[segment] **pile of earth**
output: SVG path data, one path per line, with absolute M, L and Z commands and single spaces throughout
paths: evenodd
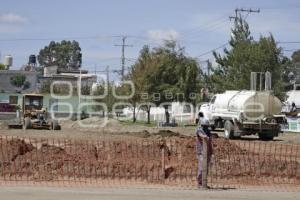
M 67 177 L 72 180 L 78 178 L 91 178 L 95 179 L 108 178 L 133 178 L 146 180 L 152 182 L 161 181 L 162 175 L 170 181 L 184 178 L 190 180 L 194 180 L 197 172 L 197 157 L 195 151 L 195 139 L 191 137 L 181 138 L 175 137 L 171 137 L 166 139 L 141 139 L 124 141 L 111 141 L 53 140 L 49 141 L 45 140 L 35 140 L 31 145 L 27 140 L 2 138 L 0 141 L 0 172 L 0 176 L 15 177 L 23 177 L 29 180 L 36 180 L 52 181 Z M 247 152 L 233 142 L 219 138 L 215 138 L 213 142 L 214 155 L 211 162 L 212 171 L 211 176 L 223 179 L 242 177 L 251 177 L 258 180 L 262 177 L 268 178 L 281 177 L 291 178 L 295 177 L 300 180 L 300 163 L 295 161 L 281 161 L 274 159 L 262 160 L 258 159 L 258 155 Z M 164 165 L 164 174 L 162 174 L 162 169 Z

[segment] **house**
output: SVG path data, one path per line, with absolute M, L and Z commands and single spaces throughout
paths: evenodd
M 11 70 L 0 70 L 0 92 L 21 93 L 27 93 L 38 92 L 39 90 L 39 78 L 40 72 L 32 71 Z M 24 76 L 25 78 L 24 84 L 22 86 L 18 87 L 12 84 L 11 78 L 12 79 L 18 76 Z
M 44 67 L 43 77 L 42 75 L 39 79 L 41 85 L 47 82 L 62 81 L 66 81 L 70 83 L 75 89 L 80 81 L 83 87 L 86 86 L 91 87 L 93 83 L 97 82 L 97 76 L 93 74 L 88 74 L 88 70 L 78 70 L 66 71 L 58 70 L 58 66 L 51 66 L 47 67 Z M 80 80 L 80 76 L 81 78 L 81 80 Z

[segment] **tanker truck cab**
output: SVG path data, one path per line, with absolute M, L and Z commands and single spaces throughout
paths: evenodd
M 203 112 L 204 115 L 210 122 L 212 129 L 217 128 L 224 128 L 224 134 L 225 138 L 232 139 L 247 135 L 252 135 L 257 134 L 261 140 L 271 140 L 279 134 L 280 130 L 280 125 L 274 116 L 280 112 L 281 108 L 281 101 L 269 91 L 255 91 L 243 90 L 241 91 L 227 91 L 224 93 L 215 95 L 208 104 L 203 104 L 200 108 L 200 112 Z

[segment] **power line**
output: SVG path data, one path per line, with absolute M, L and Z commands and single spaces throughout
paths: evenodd
M 195 32 L 192 34 L 188 36 L 184 36 L 185 35 L 187 34 L 183 34 L 183 38 L 185 38 L 186 41 L 190 39 L 196 39 L 200 37 L 204 37 L 199 34 L 202 32 L 214 32 L 214 31 L 222 28 L 226 25 L 228 25 L 225 23 L 228 23 L 227 19 L 223 19 L 221 22 L 217 23 L 212 26 L 209 26 L 209 28 L 202 29 L 202 30 L 200 29 L 199 31 Z
M 291 52 L 297 51 L 300 50 L 300 48 L 296 49 L 282 49 L 282 51 Z
M 226 14 L 227 15 L 223 15 L 220 17 L 211 21 L 209 21 L 206 23 L 189 30 L 183 32 L 183 37 L 187 38 L 186 36 L 190 37 L 191 36 L 196 36 L 194 35 L 199 33 L 200 30 L 200 32 L 204 30 L 206 31 L 210 31 L 211 28 L 215 28 L 219 26 L 220 25 L 222 25 L 225 21 L 224 22 L 224 17 L 228 15 Z
M 201 57 L 208 54 L 213 52 L 214 51 L 219 49 L 222 48 L 226 47 L 229 43 L 228 41 L 227 43 L 223 44 L 220 46 L 208 51 L 201 54 L 195 57 Z M 282 42 L 278 41 L 277 43 L 286 44 L 295 44 L 293 43 L 297 44 L 300 43 L 300 41 L 286 41 Z M 294 50 L 292 49 L 290 50 L 283 50 L 286 51 L 290 51 Z M 295 50 L 296 50 L 298 49 L 294 49 Z
M 279 41 L 276 43 L 287 44 L 296 44 L 300 43 L 300 41 Z
M 109 38 L 118 38 L 122 36 L 114 35 L 102 35 L 98 36 L 96 35 L 94 36 L 81 36 L 71 37 L 73 36 L 67 37 L 63 37 L 45 38 L 14 38 L 0 39 L 0 42 L 7 42 L 24 41 L 41 41 L 58 40 L 71 40 L 69 39 L 76 40 L 92 39 Z
M 201 57 L 210 53 L 212 53 L 212 52 L 225 47 L 229 44 L 229 42 L 225 42 L 227 43 L 223 44 L 220 46 L 208 51 L 201 54 L 195 57 Z
M 121 60 L 122 66 L 121 73 L 122 79 L 124 78 L 125 62 L 125 58 L 126 60 L 125 55 L 125 48 L 128 47 L 133 47 L 133 45 L 127 45 L 126 42 L 127 36 L 122 36 L 122 44 L 120 45 L 118 44 L 113 46 L 121 46 L 122 48 L 122 53 Z

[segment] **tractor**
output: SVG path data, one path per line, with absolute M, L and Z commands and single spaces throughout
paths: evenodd
M 48 117 L 47 109 L 43 108 L 43 95 L 37 94 L 27 94 L 23 96 L 22 103 L 21 116 L 20 124 L 23 128 L 24 129 L 41 129 L 60 130 L 61 126 L 59 125 L 57 120 L 50 120 Z M 9 126 L 12 127 L 14 126 Z

